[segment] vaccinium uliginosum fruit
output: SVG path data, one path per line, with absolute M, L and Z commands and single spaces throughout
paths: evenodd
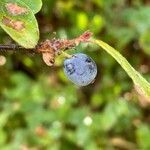
M 85 86 L 93 82 L 97 74 L 97 67 L 95 63 L 90 57 L 85 54 L 79 53 L 75 54 L 74 53 L 73 57 L 69 58 L 64 61 L 64 71 L 67 77 L 75 84 L 79 86 Z

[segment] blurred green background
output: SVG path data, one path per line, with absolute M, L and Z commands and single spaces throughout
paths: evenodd
M 0 146 L 0 150 L 93 150 L 150 150 L 150 104 L 146 102 L 142 95 L 138 95 L 130 79 L 120 66 L 116 63 L 114 59 L 101 49 L 93 45 L 86 44 L 82 44 L 68 53 L 73 53 L 82 52 L 88 54 L 96 61 L 98 68 L 98 75 L 94 84 L 81 88 L 75 87 L 66 77 L 63 72 L 63 57 L 58 57 L 54 67 L 49 67 L 45 65 L 40 56 L 23 53 L 7 53 L 9 52 L 0 53 Z M 73 38 L 88 30 L 94 32 L 94 37 L 103 40 L 119 50 L 140 73 L 150 82 L 150 0 L 43 0 L 43 5 L 42 10 L 36 16 L 39 24 L 41 36 L 41 41 L 55 37 L 60 38 Z M 0 28 L 0 43 L 7 44 L 12 42 L 11 38 Z

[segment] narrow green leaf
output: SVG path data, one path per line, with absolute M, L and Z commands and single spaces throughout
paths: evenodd
M 35 14 L 41 10 L 42 4 L 42 0 L 19 0 L 25 3 L 33 12 Z
M 144 95 L 147 99 L 148 100 L 150 101 L 150 83 L 145 80 L 140 74 L 140 73 L 135 70 L 123 56 L 116 50 L 110 46 L 106 43 L 100 40 L 92 40 L 93 43 L 97 44 L 101 47 L 115 59 L 122 67 L 133 81 L 135 85 L 138 89 L 138 90 L 140 93 L 140 94 Z
M 32 11 L 26 4 L 19 0 L 1 0 L 0 3 L 0 25 L 15 41 L 22 46 L 26 48 L 34 48 L 36 45 L 39 39 L 39 31 L 37 22 L 35 17 Z

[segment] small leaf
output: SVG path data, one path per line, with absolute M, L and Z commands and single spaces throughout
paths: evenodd
M 1 0 L 0 3 L 0 25 L 12 38 L 22 46 L 26 48 L 34 48 L 36 45 L 39 39 L 39 31 L 37 22 L 35 17 L 30 8 L 25 4 L 21 1 L 17 0 L 14 0 L 13 2 L 10 0 Z
M 133 81 L 136 86 L 138 86 L 138 87 L 143 94 L 144 95 L 148 98 L 146 99 L 150 101 L 150 83 L 145 80 L 140 74 L 140 73 L 135 70 L 123 56 L 116 50 L 110 46 L 106 43 L 100 40 L 92 40 L 93 43 L 97 44 L 101 47 L 115 59 L 122 67 Z
M 42 5 L 42 1 L 40 0 L 32 0 L 32 3 L 31 0 L 20 0 L 23 2 L 32 10 L 34 14 L 35 14 L 41 10 Z
M 55 56 L 51 53 L 43 53 L 42 55 L 43 61 L 47 64 L 45 65 L 52 66 L 54 65 L 54 60 Z

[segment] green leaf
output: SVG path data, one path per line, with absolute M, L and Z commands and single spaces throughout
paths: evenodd
M 149 102 L 150 100 L 150 83 L 145 80 L 140 74 L 140 73 L 135 70 L 123 56 L 116 50 L 110 46 L 106 43 L 100 40 L 92 40 L 93 43 L 97 44 L 101 47 L 115 59 L 122 67 L 133 81 L 136 87 L 137 89 L 138 87 L 138 92 L 142 95 L 146 97 Z
M 123 13 L 123 16 L 122 16 L 124 20 L 127 24 L 128 21 L 128 23 L 132 28 L 132 29 L 137 31 L 138 33 L 142 33 L 149 29 L 150 25 L 150 7 L 144 6 L 146 7 L 141 7 L 134 9 L 136 8 L 130 8 L 126 9 Z
M 39 39 L 39 31 L 37 22 L 35 17 L 32 11 L 26 4 L 19 0 L 1 0 L 0 3 L 0 25 L 15 41 L 22 46 L 26 48 L 34 48 L 36 45 Z
M 149 143 L 150 135 L 150 128 L 145 124 L 140 124 L 137 129 L 136 134 L 137 142 L 140 148 L 141 149 L 146 150 L 150 149 L 150 141 Z
M 32 3 L 31 0 L 20 0 L 23 2 L 32 10 L 34 14 L 35 14 L 41 10 L 42 5 L 42 1 L 40 0 L 32 0 Z
M 150 29 L 148 30 L 146 30 L 141 36 L 139 40 L 140 46 L 142 47 L 144 52 L 148 55 L 150 55 Z
M 127 102 L 123 101 L 125 99 L 119 99 L 119 101 L 110 102 L 105 108 L 102 114 L 100 114 L 99 123 L 100 124 L 102 129 L 106 131 L 110 130 L 117 122 L 118 120 L 119 122 L 119 118 L 128 113 L 129 109 L 128 108 Z

